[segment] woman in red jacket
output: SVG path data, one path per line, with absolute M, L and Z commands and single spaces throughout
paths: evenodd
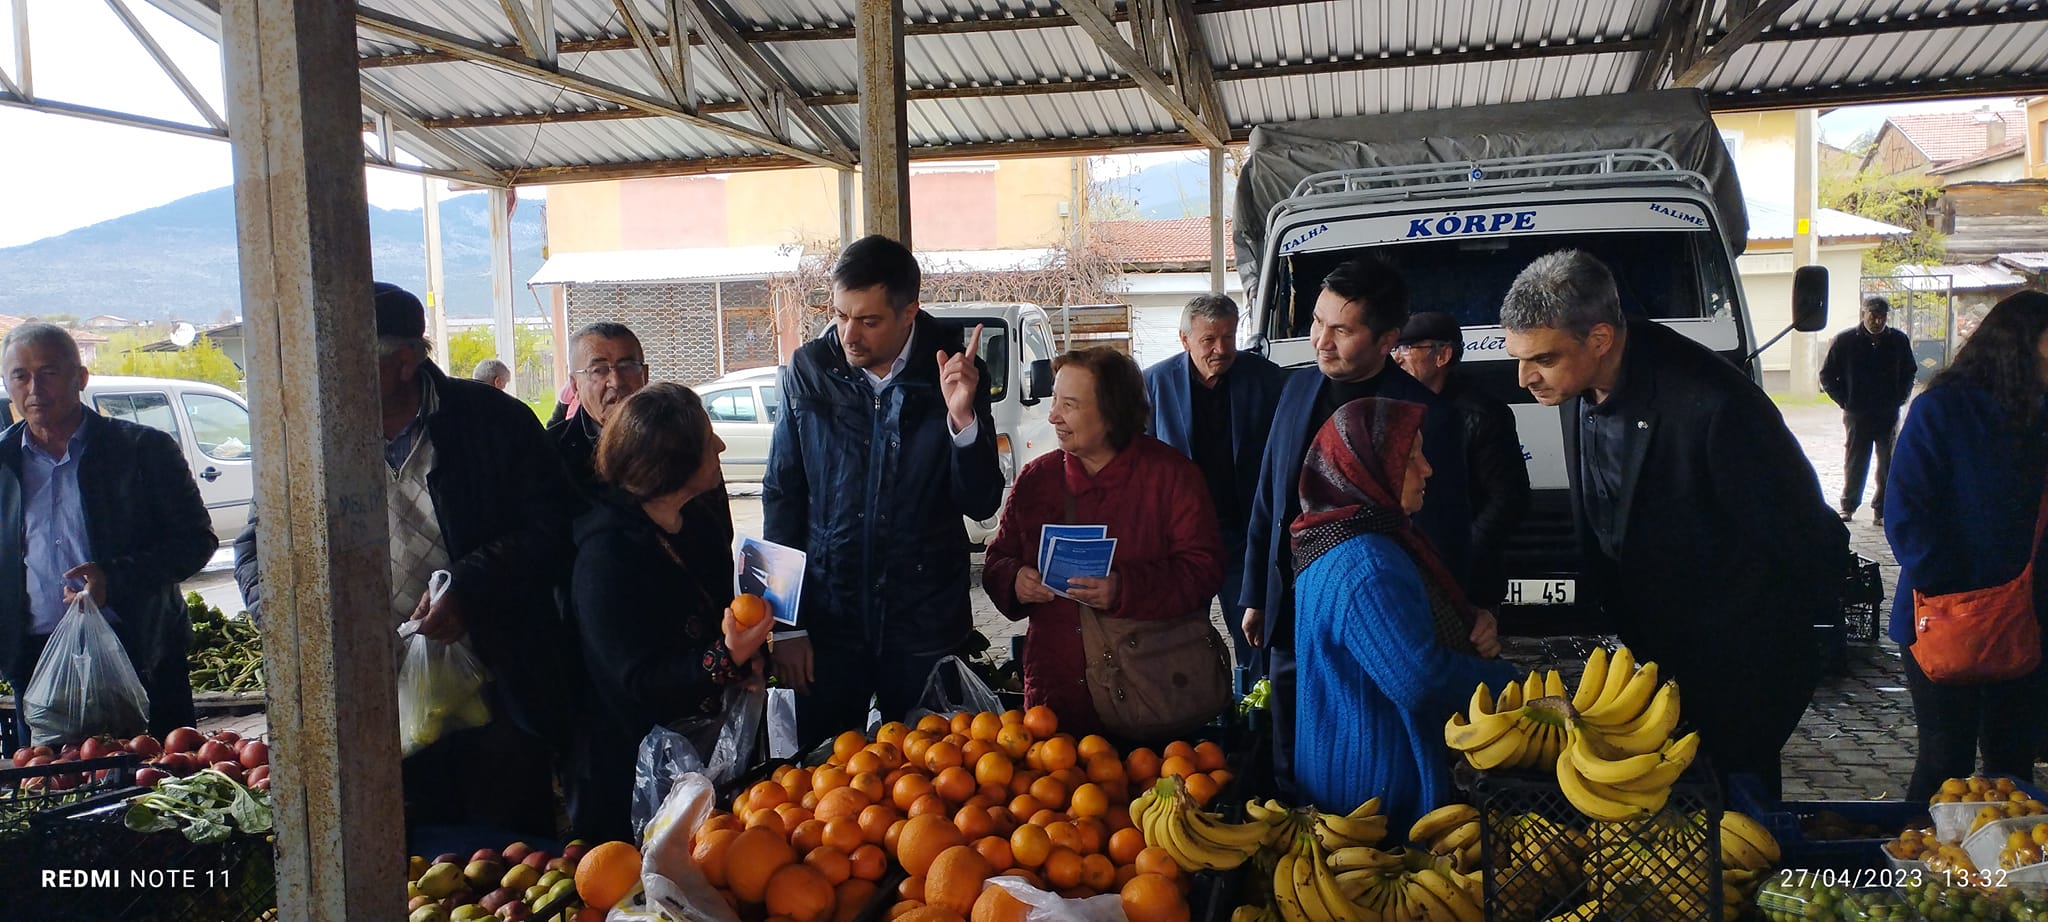
M 1049 704 L 1063 728 L 1078 735 L 1102 729 L 1085 683 L 1079 602 L 1110 618 L 1165 620 L 1204 610 L 1222 583 L 1222 547 L 1212 503 L 1201 470 L 1185 456 L 1144 432 L 1149 415 L 1141 371 L 1129 357 L 1104 347 L 1058 356 L 1051 419 L 1061 447 L 1023 467 L 985 557 L 983 586 L 1000 612 L 1012 620 L 1029 620 L 1022 668 L 1028 705 Z M 1118 540 L 1107 579 L 1074 579 L 1064 599 L 1043 584 L 1037 562 L 1043 526 L 1060 523 L 1107 526 L 1107 536 Z

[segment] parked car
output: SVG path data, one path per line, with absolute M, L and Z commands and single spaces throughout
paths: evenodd
M 724 478 L 729 482 L 760 482 L 764 477 L 773 427 L 779 415 L 779 366 L 767 366 L 732 373 L 696 388 L 704 404 L 714 431 L 726 445 L 720 459 Z
M 88 380 L 83 401 L 102 415 L 150 426 L 171 435 L 182 449 L 209 512 L 214 533 L 224 543 L 230 542 L 245 526 L 253 503 L 252 438 L 247 404 L 239 394 L 215 385 L 189 380 L 93 375 Z M 9 425 L 17 419 L 10 400 L 0 396 Z

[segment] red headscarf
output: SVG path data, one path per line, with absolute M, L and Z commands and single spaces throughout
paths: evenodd
M 1313 439 L 1300 479 L 1301 515 L 1290 525 L 1295 571 L 1298 575 L 1323 554 L 1361 533 L 1389 534 L 1409 555 L 1423 575 L 1440 640 L 1453 649 L 1471 652 L 1470 631 L 1477 615 L 1429 540 L 1413 525 L 1400 500 L 1411 456 L 1420 435 L 1426 411 L 1419 403 L 1367 397 L 1341 406 Z

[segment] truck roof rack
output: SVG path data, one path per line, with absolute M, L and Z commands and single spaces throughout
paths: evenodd
M 1713 189 L 1703 174 L 1681 168 L 1668 153 L 1651 149 L 1617 149 L 1597 152 L 1543 155 L 1336 170 L 1309 175 L 1298 183 L 1290 196 L 1275 204 L 1269 215 L 1268 227 L 1286 211 L 1343 204 L 1441 198 L 1487 192 L 1549 188 L 1585 188 L 1620 184 L 1667 183 L 1683 185 L 1710 196 Z

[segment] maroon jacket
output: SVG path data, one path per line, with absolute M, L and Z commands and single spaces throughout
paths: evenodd
M 1101 730 L 1085 684 L 1078 604 L 1063 598 L 1037 605 L 1018 603 L 1013 589 L 1019 570 L 1036 565 L 1041 529 L 1045 524 L 1102 524 L 1117 541 L 1112 571 L 1120 580 L 1117 609 L 1104 613 L 1111 617 L 1158 620 L 1204 611 L 1223 581 L 1223 551 L 1211 499 L 1201 471 L 1191 460 L 1153 437 L 1141 435 L 1091 478 L 1078 460 L 1058 449 L 1024 466 L 985 556 L 983 587 L 1000 612 L 1012 620 L 1030 619 L 1022 667 L 1028 705 L 1048 704 L 1059 716 L 1062 728 L 1078 735 Z M 1066 518 L 1066 498 L 1071 494 L 1076 502 L 1073 519 Z

